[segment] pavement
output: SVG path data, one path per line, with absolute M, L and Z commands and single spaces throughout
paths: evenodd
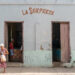
M 75 75 L 75 67 L 73 68 L 64 68 L 60 67 L 54 68 L 46 68 L 42 67 L 42 68 L 37 67 L 39 68 L 35 67 L 36 68 L 30 67 L 32 68 L 28 67 L 29 68 L 25 67 L 7 67 L 6 72 L 7 73 L 2 73 L 3 69 L 0 69 L 0 75 Z

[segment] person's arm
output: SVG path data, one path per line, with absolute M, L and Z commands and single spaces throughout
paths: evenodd
M 1 51 L 0 54 L 1 56 Z
M 5 49 L 5 55 L 8 55 L 9 53 L 7 49 Z

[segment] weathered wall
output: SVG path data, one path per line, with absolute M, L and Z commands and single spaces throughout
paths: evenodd
M 24 63 L 26 66 L 25 58 L 26 56 L 25 55 L 28 55 L 29 53 L 29 57 L 31 56 L 33 60 L 34 54 L 37 54 L 39 53 L 39 55 L 37 55 L 37 58 L 39 58 L 37 61 L 41 60 L 41 61 L 44 61 L 44 59 L 42 59 L 41 59 L 43 55 L 44 58 L 46 56 L 44 55 L 48 55 L 44 53 L 48 52 L 47 53 L 49 54 L 50 53 L 49 58 L 53 57 L 52 56 L 51 54 L 52 52 L 52 48 L 51 44 L 52 44 L 51 38 L 52 40 L 51 36 L 52 38 L 51 23 L 53 21 L 66 21 L 64 22 L 69 21 L 70 23 L 70 45 L 71 51 L 74 50 L 75 50 L 75 43 L 74 45 L 75 37 L 75 28 L 74 30 L 75 26 L 74 28 L 75 22 L 75 15 L 74 17 L 75 11 L 75 6 L 73 5 L 0 5 L 0 43 L 4 42 L 4 22 L 7 21 L 24 21 L 24 30 L 22 31 L 24 31 L 23 35 L 24 33 Z M 30 8 L 28 7 L 37 8 L 42 8 L 52 10 L 54 11 L 54 15 L 45 14 L 41 13 L 28 14 L 24 16 L 22 14 L 22 10 L 27 10 Z M 46 52 L 44 51 L 40 51 L 40 46 L 42 45 L 44 49 L 45 50 L 46 50 Z M 47 63 L 45 64 L 46 63 L 44 62 L 42 62 L 44 64 L 46 65 L 44 65 L 44 66 L 49 65 L 49 62 L 46 62 Z M 36 56 L 34 59 L 35 66 L 38 66 L 38 65 L 36 62 L 35 64 Z M 52 59 L 48 59 L 48 61 L 50 61 L 52 62 Z M 42 65 L 41 62 L 39 62 L 39 64 L 41 64 L 40 66 L 42 66 Z M 28 63 L 31 65 L 33 65 L 33 63 Z M 47 59 L 46 57 L 45 59 L 45 60 L 47 60 Z M 33 56 L 30 55 L 32 55 L 33 53 Z M 50 64 L 52 64 L 51 62 Z M 50 52 L 49 51 L 50 49 Z M 31 51 L 33 52 L 30 52 Z
M 33 51 L 35 50 L 31 51 L 25 51 L 24 60 L 25 58 L 25 64 L 24 62 L 26 68 L 27 67 L 31 67 L 35 66 L 36 68 L 36 66 L 41 67 L 39 66 L 44 67 L 52 67 L 52 55 L 51 51 L 45 51 L 47 50 L 41 51 L 37 51 L 39 50 Z

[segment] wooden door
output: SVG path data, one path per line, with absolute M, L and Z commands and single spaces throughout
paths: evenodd
M 8 27 L 7 23 L 5 23 L 5 27 L 4 32 L 5 33 L 4 36 L 5 40 L 4 38 L 5 42 L 5 47 L 8 51 Z M 8 62 L 8 55 L 6 57 Z
M 70 45 L 69 40 L 70 42 L 69 35 L 69 23 L 61 23 L 60 26 L 60 30 L 61 42 L 61 62 L 68 62 L 70 59 Z

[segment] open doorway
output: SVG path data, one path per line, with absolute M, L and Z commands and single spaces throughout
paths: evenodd
M 52 43 L 53 55 L 53 61 L 55 62 L 59 62 L 61 59 L 61 49 L 60 36 L 60 23 L 53 23 L 52 28 Z
M 5 34 L 6 32 L 5 36 L 6 34 L 5 44 L 7 45 L 9 53 L 8 59 L 9 63 L 10 61 L 13 62 L 23 62 L 23 34 L 22 36 L 23 32 L 23 28 L 22 30 L 23 26 L 22 22 L 12 22 L 14 23 L 10 22 L 12 23 L 8 22 L 7 22 L 5 27 L 6 31 Z M 13 39 L 14 43 L 13 41 L 13 48 L 14 46 L 13 51 L 13 59 L 11 56 L 10 48 L 10 44 Z M 6 40 L 7 40 L 7 41 L 6 42 Z
M 69 36 L 70 38 L 69 33 L 69 22 L 53 22 L 52 25 L 52 53 L 53 57 L 52 55 L 53 58 L 53 62 L 69 62 L 70 60 L 70 40 Z

